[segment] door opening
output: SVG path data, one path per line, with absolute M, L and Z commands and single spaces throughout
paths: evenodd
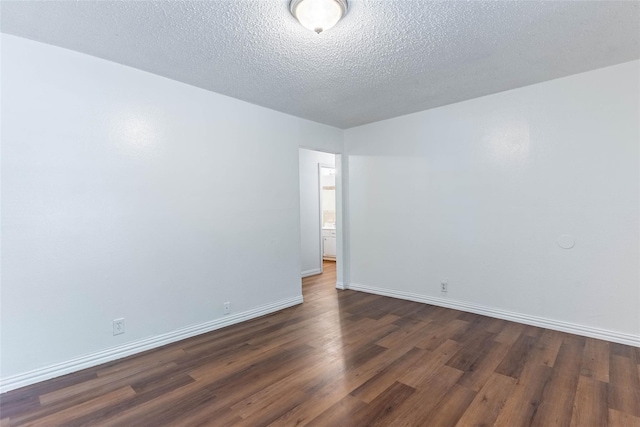
M 301 148 L 299 152 L 300 218 L 301 254 L 301 277 L 323 274 L 323 262 L 340 264 L 341 253 L 340 248 L 341 231 L 340 226 L 341 210 L 340 195 L 340 176 L 339 155 Z
M 336 195 L 335 168 L 331 166 L 319 165 L 320 201 L 320 210 L 322 242 L 322 257 L 323 261 L 336 261 L 337 246 L 336 245 Z

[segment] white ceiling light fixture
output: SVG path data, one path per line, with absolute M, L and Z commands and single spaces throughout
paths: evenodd
M 295 18 L 305 27 L 319 34 L 324 31 L 333 27 L 347 12 L 347 0 L 290 0 L 290 11 Z

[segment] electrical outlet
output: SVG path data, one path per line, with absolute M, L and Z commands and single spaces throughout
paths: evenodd
M 230 302 L 225 302 L 224 305 L 223 312 L 225 315 L 230 314 Z
M 448 282 L 446 281 L 442 281 L 441 284 L 441 292 L 443 293 L 447 293 L 448 291 Z
M 125 320 L 124 318 L 120 318 L 118 319 L 114 319 L 113 322 L 113 336 L 123 334 L 125 333 Z

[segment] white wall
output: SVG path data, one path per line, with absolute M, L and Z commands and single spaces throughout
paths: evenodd
M 303 277 L 320 273 L 322 268 L 321 255 L 320 218 L 319 174 L 318 169 L 319 164 L 335 167 L 335 155 L 306 149 L 299 149 L 300 205 L 301 253 L 301 273 Z
M 93 57 L 7 35 L 2 35 L 2 252 L 1 377 L 5 378 L 84 355 L 223 317 L 222 303 L 230 300 L 234 314 L 301 297 L 300 266 L 298 147 L 301 142 L 336 148 L 342 144 L 342 131 L 273 111 Z M 126 334 L 112 337 L 112 318 L 126 318 Z
M 520 314 L 584 326 L 591 333 L 600 329 L 613 333 L 618 340 L 640 344 L 639 211 L 639 141 L 639 62 L 636 61 L 351 129 L 345 131 L 345 148 L 348 159 L 351 286 L 401 291 L 405 297 L 437 297 Z M 576 239 L 574 249 L 560 249 L 556 240 L 565 233 Z M 449 293 L 444 297 L 438 288 L 442 279 L 448 279 Z
M 223 319 L 222 302 L 230 300 L 235 314 L 300 297 L 300 210 L 298 146 L 340 153 L 343 132 L 96 58 L 2 34 L 2 225 L 1 354 L 0 375 L 2 379 L 195 324 Z M 339 241 L 344 230 L 350 234 L 339 251 L 338 281 L 437 298 L 440 279 L 450 281 L 446 299 L 631 335 L 640 336 L 639 243 L 639 65 L 637 61 L 348 130 L 343 134 L 350 154 L 337 160 Z M 110 323 L 115 317 L 125 317 L 127 333 L 113 338 Z M 576 237 L 576 246 L 569 250 L 559 248 L 555 240 L 564 233 Z

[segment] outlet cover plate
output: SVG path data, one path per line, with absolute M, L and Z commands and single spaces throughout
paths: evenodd
M 113 322 L 113 336 L 123 334 L 125 333 L 125 320 L 124 318 L 120 318 L 118 319 L 114 319 Z

